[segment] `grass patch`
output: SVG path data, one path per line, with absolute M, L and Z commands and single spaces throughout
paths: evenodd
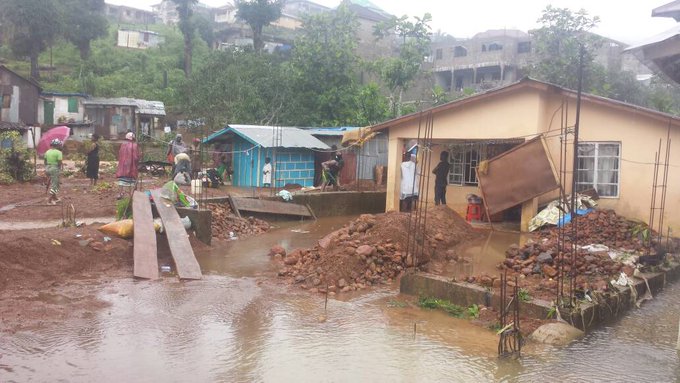
M 471 318 L 475 319 L 479 318 L 480 310 L 479 306 L 475 304 L 474 304 L 467 308 L 467 316 Z
M 132 206 L 129 205 L 131 201 L 130 197 L 124 197 L 116 202 L 116 220 L 120 220 L 130 218 L 132 217 Z
M 428 297 L 420 297 L 418 301 L 418 305 L 422 308 L 433 309 L 439 309 L 444 311 L 450 315 L 459 318 L 465 317 L 465 308 L 461 306 L 454 304 L 447 300 L 440 299 Z
M 96 192 L 101 192 L 105 191 L 110 190 L 114 187 L 113 186 L 111 183 L 105 182 L 99 182 L 94 186 L 93 186 L 92 190 Z
M 530 295 L 528 291 L 529 290 L 523 289 L 525 288 L 520 288 L 518 292 L 518 298 L 520 301 L 521 302 L 528 302 L 532 300 L 533 299 Z

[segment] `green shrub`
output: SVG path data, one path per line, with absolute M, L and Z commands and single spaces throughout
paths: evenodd
M 0 173 L 3 174 L 1 182 L 10 183 L 17 181 L 28 181 L 34 178 L 35 171 L 33 160 L 33 152 L 27 148 L 25 143 L 19 133 L 15 131 L 0 132 Z
M 99 155 L 100 161 L 117 161 L 117 153 L 115 153 L 113 143 L 106 141 L 99 141 Z

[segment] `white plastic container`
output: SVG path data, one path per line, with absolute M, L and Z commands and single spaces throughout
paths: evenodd
M 191 181 L 191 192 L 193 195 L 197 195 L 201 193 L 202 193 L 202 183 L 201 179 L 195 179 Z

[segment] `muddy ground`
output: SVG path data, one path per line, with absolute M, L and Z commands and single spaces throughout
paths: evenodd
M 105 244 L 96 224 L 78 228 L 30 230 L 0 232 L 0 242 L 6 244 L 0 251 L 0 330 L 14 331 L 51 322 L 57 322 L 69 316 L 84 318 L 107 305 L 96 298 L 97 285 L 119 278 L 130 278 L 132 273 L 132 242 L 115 238 Z M 409 214 L 393 213 L 365 215 L 323 238 L 315 248 L 297 249 L 287 254 L 270 254 L 281 266 L 281 280 L 314 292 L 332 294 L 367 289 L 374 285 L 393 282 L 407 269 L 413 267 L 413 260 L 406 253 L 414 238 L 409 236 Z M 446 206 L 430 208 L 422 253 L 416 261 L 419 269 L 436 273 L 440 264 L 467 261 L 457 256 L 457 248 L 480 237 L 481 233 L 473 229 L 459 216 Z M 103 165 L 98 187 L 92 187 L 82 173 L 74 172 L 63 178 L 62 195 L 65 206 L 74 205 L 77 218 L 114 216 L 117 194 L 113 166 Z M 42 176 L 31 182 L 0 187 L 0 197 L 5 207 L 0 209 L 0 221 L 35 221 L 63 218 L 62 205 L 50 206 L 45 204 L 46 194 Z M 225 204 L 223 208 L 212 206 L 217 212 L 213 222 L 215 240 L 228 240 L 230 231 L 238 237 L 262 235 L 270 228 L 266 221 L 236 219 Z M 527 275 L 521 284 L 537 297 L 550 291 L 541 275 Z M 169 179 L 142 175 L 143 190 L 161 186 Z M 224 187 L 207 189 L 207 197 L 224 196 L 234 192 L 234 188 Z M 496 319 L 497 312 L 484 310 L 480 321 L 489 324 Z M 172 264 L 166 248 L 159 244 L 159 254 L 164 254 L 161 263 Z M 480 284 L 484 276 L 471 276 Z M 493 279 L 489 279 L 489 287 L 495 288 Z
M 132 270 L 132 249 L 131 242 L 113 237 L 110 241 L 104 241 L 104 235 L 93 226 L 76 228 L 58 228 L 34 230 L 24 230 L 0 232 L 0 289 L 0 331 L 15 331 L 58 322 L 68 318 L 85 318 L 107 305 L 96 297 L 97 285 L 104 284 L 113 279 L 130 277 Z

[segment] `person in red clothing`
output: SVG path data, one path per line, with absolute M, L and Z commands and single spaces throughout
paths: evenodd
M 116 176 L 118 180 L 119 190 L 118 199 L 122 198 L 124 189 L 136 186 L 136 180 L 138 176 L 138 166 L 140 157 L 140 153 L 136 142 L 134 133 L 128 132 L 125 137 L 126 141 L 121 145 L 118 156 L 118 167 L 116 172 Z

